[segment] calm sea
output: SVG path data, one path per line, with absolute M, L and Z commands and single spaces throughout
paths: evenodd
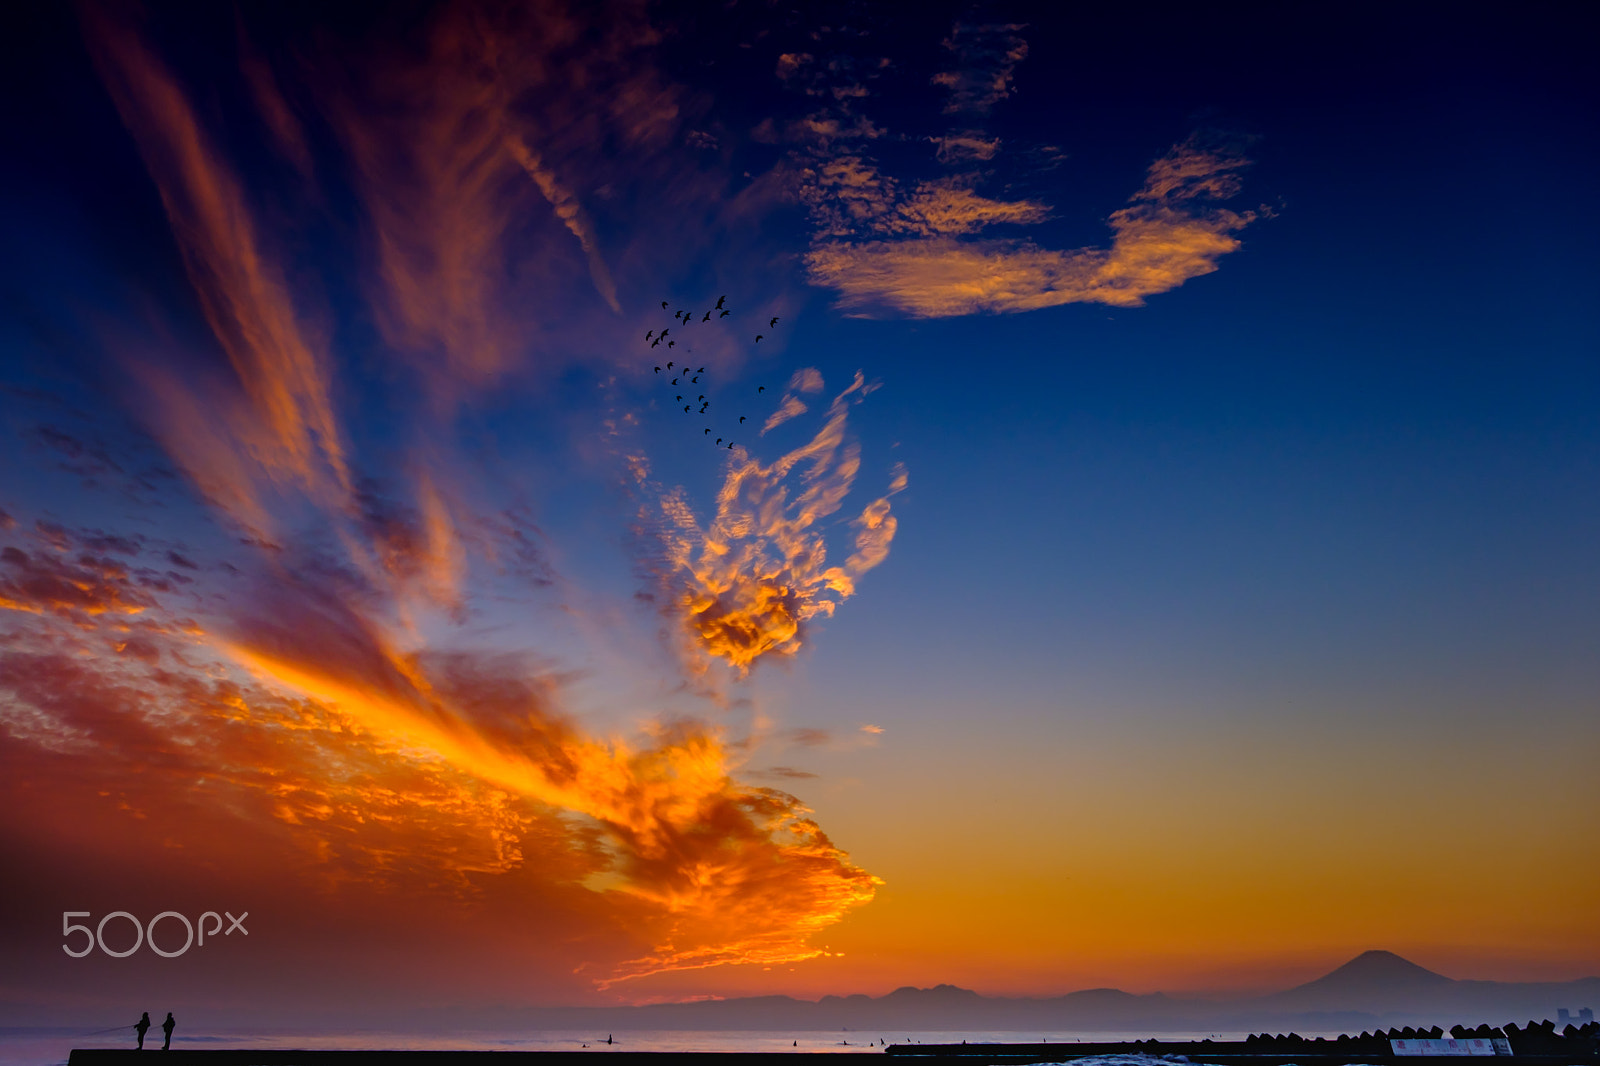
M 432 1050 L 592 1051 L 597 1054 L 620 1051 L 741 1052 L 866 1054 L 881 1051 L 881 1043 L 1037 1042 L 1064 1043 L 1144 1039 L 1154 1034 L 1120 1032 L 1033 1032 L 958 1031 L 944 1032 L 858 1031 L 617 1031 L 612 1045 L 605 1044 L 607 1033 L 551 1030 L 507 1032 L 470 1031 L 422 1034 L 390 1031 L 296 1032 L 180 1031 L 174 1038 L 173 1049 L 204 1047 Z M 133 1047 L 133 1033 L 89 1035 L 83 1030 L 53 1028 L 0 1030 L 0 1066 L 62 1066 L 72 1048 Z M 1082 1066 L 1134 1066 L 1162 1061 L 1137 1055 L 1082 1059 Z M 1243 1039 L 1244 1033 L 1155 1033 L 1160 1039 Z M 146 1048 L 160 1049 L 161 1031 L 153 1027 L 146 1039 Z

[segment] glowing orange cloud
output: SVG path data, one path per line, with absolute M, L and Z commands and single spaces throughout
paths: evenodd
M 662 543 L 659 576 L 689 646 L 691 663 L 703 670 L 706 656 L 724 660 L 742 675 L 763 655 L 792 655 L 802 647 L 805 622 L 829 614 L 854 592 L 856 579 L 886 559 L 897 526 L 887 498 L 907 484 L 904 472 L 898 470 L 886 495 L 870 503 L 854 521 L 856 551 L 840 566 L 828 566 L 822 521 L 839 510 L 860 468 L 859 447 L 844 438 L 848 406 L 868 390 L 861 373 L 831 404 L 826 422 L 811 441 L 766 466 L 738 448 L 719 494 L 716 517 L 703 529 L 679 490 L 659 499 L 660 517 L 651 521 Z M 798 474 L 801 488 L 791 501 L 790 478 Z M 796 384 L 810 385 L 812 378 L 797 375 Z M 781 411 L 799 402 L 790 394 Z
M 613 890 L 643 903 L 655 949 L 600 980 L 603 985 L 649 973 L 734 962 L 794 961 L 818 955 L 809 937 L 872 897 L 878 880 L 850 863 L 791 795 L 737 783 L 726 750 L 716 735 L 689 723 L 660 731 L 646 748 L 588 738 L 549 708 L 550 690 L 487 684 L 451 663 L 400 654 L 362 620 L 326 605 L 317 615 L 301 614 L 293 629 L 261 625 L 224 647 L 262 679 L 336 710 L 387 750 L 426 753 L 466 776 L 524 798 L 594 819 L 606 834 L 613 860 Z
M 1228 197 L 1239 191 L 1237 173 L 1247 161 L 1235 152 L 1203 147 L 1191 139 L 1151 166 L 1145 186 L 1109 219 L 1114 238 L 1110 249 L 1049 250 L 1019 239 L 960 240 L 956 237 L 996 223 L 1032 223 L 1046 217 L 1042 204 L 991 202 L 956 186 L 923 187 L 915 197 L 902 198 L 889 179 L 862 177 L 859 160 L 844 172 L 821 172 L 815 187 L 851 190 L 841 198 L 845 208 L 821 208 L 823 233 L 857 232 L 871 237 L 909 232 L 921 234 L 914 240 L 826 240 L 815 245 L 805 259 L 813 282 L 839 291 L 839 305 L 865 316 L 889 311 L 921 318 L 1022 311 L 1076 302 L 1097 302 L 1127 308 L 1216 269 L 1218 260 L 1241 245 L 1233 233 L 1253 221 L 1258 214 L 1196 205 L 1197 201 Z
M 3 717 L 12 739 L 93 756 L 97 764 L 150 763 L 152 779 L 181 795 L 200 777 L 239 807 L 299 844 L 314 878 L 389 881 L 415 891 L 477 893 L 481 880 L 553 858 L 574 877 L 598 877 L 590 892 L 645 940 L 646 953 L 616 967 L 597 959 L 600 985 L 665 970 L 739 962 L 793 961 L 818 955 L 810 937 L 871 898 L 878 882 L 832 843 L 793 796 L 735 781 L 735 765 L 717 733 L 690 722 L 655 728 L 642 745 L 590 738 L 557 710 L 555 682 L 470 656 L 408 652 L 336 595 L 276 582 L 255 596 L 250 616 L 226 625 L 226 637 L 173 619 L 130 567 L 83 561 L 63 567 L 48 554 L 8 545 L 0 555 L 9 607 L 32 612 L 28 628 L 0 642 L 0 690 L 10 694 Z M 113 617 L 113 608 L 138 602 L 149 607 L 150 621 Z M 573 816 L 598 831 L 598 849 L 578 827 L 561 828 Z M 55 542 L 81 548 L 85 538 L 60 529 Z M 88 584 L 98 582 L 74 602 L 58 587 Z M 158 790 L 141 793 L 141 804 L 172 802 Z

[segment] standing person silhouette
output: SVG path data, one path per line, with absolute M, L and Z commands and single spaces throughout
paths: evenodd
M 151 1022 L 149 1018 L 148 1012 L 143 1012 L 140 1021 L 134 1025 L 137 1036 L 137 1048 L 142 1050 L 145 1037 L 147 1031 L 151 1026 Z
M 169 1011 L 161 1027 L 165 1037 L 163 1047 L 163 1051 L 170 1050 L 170 1042 L 172 1034 L 176 1024 L 172 1013 Z

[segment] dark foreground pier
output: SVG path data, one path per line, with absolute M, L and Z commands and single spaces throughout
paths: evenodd
M 800 1057 L 833 1058 L 850 1052 L 725 1052 L 500 1051 L 220 1049 L 158 1051 L 123 1049 L 74 1049 L 67 1066 L 596 1066 L 595 1057 L 602 1057 L 613 1066 L 775 1066 L 775 1059 Z M 900 1066 L 1027 1066 L 1031 1064 L 1066 1062 L 1085 1057 L 1139 1055 L 1218 1066 L 1421 1066 L 1417 1056 L 1402 1056 L 1308 1041 L 1298 1048 L 1267 1048 L 1242 1042 L 1145 1041 L 1108 1043 L 896 1045 L 865 1054 L 889 1055 L 907 1061 Z M 1548 1053 L 1521 1053 L 1469 1059 L 1485 1066 L 1600 1066 L 1600 1055 L 1591 1047 Z

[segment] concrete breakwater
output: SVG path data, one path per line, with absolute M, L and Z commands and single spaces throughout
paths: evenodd
M 1600 1063 L 1600 1022 L 1556 1030 L 1554 1022 L 1529 1022 L 1526 1028 L 1511 1024 L 1499 1028 L 1454 1026 L 1449 1032 L 1437 1027 L 1421 1030 L 1409 1027 L 1328 1038 L 1308 1038 L 1295 1034 L 1254 1034 L 1241 1041 L 1164 1041 L 1157 1039 L 1092 1043 L 892 1045 L 884 1053 L 903 1058 L 959 1059 L 964 1066 L 999 1066 L 1068 1061 L 1080 1058 L 1137 1054 L 1178 1058 L 1221 1066 L 1269 1066 L 1273 1064 L 1314 1063 L 1320 1066 L 1366 1063 L 1409 1063 L 1416 1057 L 1478 1056 L 1509 1058 L 1517 1063 L 1566 1064 Z M 1444 1044 L 1458 1045 L 1447 1051 L 1438 1047 Z

